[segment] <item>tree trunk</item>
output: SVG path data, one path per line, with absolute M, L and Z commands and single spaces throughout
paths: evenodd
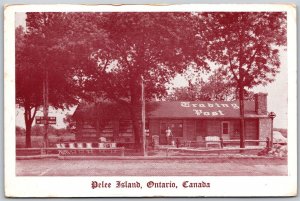
M 27 123 L 26 124 L 26 131 L 25 142 L 26 140 L 25 144 L 26 148 L 31 148 L 31 124 Z
M 240 148 L 245 148 L 245 126 L 244 109 L 244 89 L 243 87 L 239 87 L 239 95 L 240 111 Z
M 142 146 L 141 141 L 141 130 L 139 121 L 141 118 L 141 103 L 140 99 L 139 90 L 137 90 L 139 86 L 140 85 L 136 85 L 132 84 L 131 87 L 131 103 L 130 107 L 131 117 L 133 129 L 135 140 L 135 147 L 137 150 L 141 150 Z
M 27 103 L 24 107 L 25 110 L 24 115 L 26 129 L 25 144 L 26 148 L 31 148 L 31 133 L 32 123 L 36 114 L 37 108 L 38 107 L 34 107 L 34 108 L 34 111 L 31 117 L 31 109 L 33 109 L 33 108 L 31 108 Z
M 135 115 L 133 115 L 132 118 L 133 129 L 135 140 L 135 148 L 140 151 L 141 149 L 140 131 L 139 118 Z
M 30 107 L 26 106 L 24 108 L 25 110 L 24 115 L 26 130 L 25 140 L 25 144 L 26 148 L 31 148 L 31 123 L 32 125 L 31 116 L 31 111 Z

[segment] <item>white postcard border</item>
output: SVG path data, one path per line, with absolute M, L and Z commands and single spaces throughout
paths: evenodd
M 63 5 L 28 5 L 6 6 L 4 18 L 5 19 L 4 42 L 4 109 L 5 113 L 4 117 L 5 141 L 4 145 L 5 149 L 5 192 L 6 196 L 20 197 L 122 197 L 126 196 L 130 197 L 159 196 L 185 196 L 189 197 L 198 196 L 291 196 L 296 194 L 297 190 L 297 112 L 297 97 L 296 44 L 296 10 L 293 5 L 285 4 L 267 4 L 251 5 L 209 4 L 165 5 L 161 6 L 153 5 L 129 5 L 123 6 L 99 5 L 95 6 L 79 5 Z M 123 11 L 132 11 L 136 12 L 151 11 L 159 11 L 163 12 L 168 11 L 287 11 L 288 15 L 288 45 L 287 49 L 288 55 L 288 129 L 289 133 L 288 142 L 288 176 L 272 176 L 264 177 L 250 176 L 242 177 L 238 176 L 190 177 L 96 177 L 46 177 L 40 176 L 30 177 L 16 176 L 15 145 L 15 72 L 14 66 L 15 56 L 15 25 L 15 12 L 31 12 L 44 11 L 82 11 L 86 12 L 91 11 L 112 11 L 116 12 Z M 106 181 L 114 184 L 117 180 L 138 181 L 143 185 L 143 189 L 92 189 L 90 183 L 93 181 Z M 178 185 L 178 189 L 155 189 L 145 187 L 148 181 L 174 182 Z M 210 182 L 210 188 L 194 189 L 186 189 L 182 187 L 182 182 L 186 180 L 200 182 Z

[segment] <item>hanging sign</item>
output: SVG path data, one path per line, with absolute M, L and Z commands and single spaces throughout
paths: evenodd
M 46 119 L 45 117 L 41 116 L 37 116 L 36 119 L 36 124 L 56 124 L 56 117 L 49 117 Z

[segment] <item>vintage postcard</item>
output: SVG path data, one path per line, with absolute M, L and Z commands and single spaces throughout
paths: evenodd
M 286 4 L 233 5 L 227 4 L 183 4 L 179 5 L 6 5 L 5 10 L 5 64 L 4 68 L 5 110 L 5 192 L 7 197 L 214 197 L 297 196 L 297 133 L 296 48 L 296 9 L 294 5 Z

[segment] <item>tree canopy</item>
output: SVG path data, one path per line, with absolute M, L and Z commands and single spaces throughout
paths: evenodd
M 255 12 L 251 13 L 245 12 L 231 12 L 229 13 L 214 13 L 202 14 L 209 25 L 207 29 L 213 33 L 208 48 L 210 55 L 210 60 L 218 64 L 223 71 L 224 75 L 230 76 L 229 78 L 236 82 L 239 87 L 244 87 L 251 88 L 258 85 L 265 85 L 273 81 L 274 81 L 275 76 L 279 71 L 280 66 L 279 51 L 281 46 L 286 46 L 287 37 L 286 36 L 286 14 L 281 12 Z
M 280 61 L 279 56 L 281 47 L 286 45 L 287 39 L 286 34 L 287 28 L 286 17 L 286 13 L 282 12 L 221 12 L 217 13 L 203 13 L 200 18 L 207 22 L 207 31 L 212 33 L 209 38 L 208 53 L 209 51 L 209 59 L 217 64 L 224 77 L 233 81 L 240 101 L 241 127 L 241 148 L 245 147 L 244 136 L 244 98 L 245 88 L 249 89 L 259 85 L 266 85 L 274 81 L 276 75 L 280 69 Z
M 234 83 L 231 79 L 225 79 L 224 75 L 218 70 L 215 70 L 206 80 L 200 77 L 198 77 L 192 81 L 193 80 L 189 80 L 189 85 L 184 87 L 177 87 L 166 96 L 166 101 L 231 101 L 238 100 L 239 96 L 236 90 L 237 90 Z M 252 100 L 254 96 L 253 92 L 246 90 L 245 89 L 244 94 L 245 95 L 244 99 L 248 100 Z
M 144 12 L 66 13 L 62 12 L 44 13 L 27 13 L 26 26 L 26 32 L 19 27 L 16 31 L 16 87 L 17 103 L 25 109 L 26 130 L 30 130 L 37 108 L 42 104 L 42 85 L 47 71 L 49 78 L 49 103 L 56 108 L 64 108 L 77 103 L 81 99 L 86 99 L 92 97 L 94 101 L 107 99 L 121 104 L 130 109 L 131 117 L 133 123 L 136 145 L 140 144 L 141 131 L 138 123 L 141 113 L 141 82 L 144 82 L 146 100 L 160 99 L 166 96 L 167 92 L 166 83 L 189 67 L 195 68 L 200 76 L 203 70 L 211 70 L 211 63 L 218 67 L 206 83 L 199 80 L 197 87 L 191 84 L 184 91 L 192 89 L 199 94 L 192 94 L 194 98 L 214 100 L 224 99 L 231 96 L 240 99 L 242 129 L 244 116 L 243 101 L 248 90 L 258 85 L 265 85 L 273 81 L 280 68 L 279 51 L 281 47 L 286 45 L 286 14 L 281 12 L 206 12 L 202 13 L 180 12 Z M 241 133 L 241 142 L 244 140 Z
M 43 85 L 45 81 L 45 72 L 47 72 L 49 87 L 49 101 L 51 106 L 55 108 L 66 108 L 77 103 L 81 92 L 81 88 L 76 79 L 74 79 L 76 66 L 74 64 L 75 58 L 79 57 L 79 53 L 66 48 L 65 42 L 70 35 L 70 25 L 66 13 L 35 13 L 27 13 L 26 24 L 26 29 L 19 27 L 16 30 L 16 101 L 19 106 L 25 108 L 24 116 L 26 128 L 26 147 L 31 147 L 31 127 L 35 117 L 36 112 L 43 103 Z
M 147 100 L 154 98 L 161 98 L 166 95 L 166 84 L 178 73 L 182 73 L 185 68 L 189 65 L 194 65 L 200 68 L 208 68 L 202 51 L 197 52 L 193 51 L 197 43 L 199 48 L 205 44 L 200 42 L 191 43 L 197 31 L 192 24 L 193 20 L 191 13 L 106 13 L 101 15 L 104 20 L 100 27 L 107 35 L 107 40 L 94 49 L 91 55 L 91 59 L 94 60 L 94 69 L 88 77 L 86 84 L 87 90 L 96 91 L 103 97 L 116 102 L 130 108 L 134 129 L 136 144 L 140 144 L 140 137 L 141 133 L 138 123 L 141 113 L 141 83 L 143 78 L 145 86 L 145 96 Z M 182 32 L 183 28 L 187 31 Z
M 95 62 L 94 75 L 92 75 L 90 89 L 97 88 L 105 92 L 105 96 L 110 99 L 119 100 L 122 98 L 126 100 L 130 99 L 133 94 L 139 95 L 140 86 L 141 76 L 145 79 L 146 94 L 147 99 L 155 98 L 160 98 L 166 94 L 166 89 L 165 85 L 176 73 L 180 73 L 185 69 L 187 65 L 193 61 L 198 67 L 203 68 L 207 67 L 206 61 L 199 59 L 205 54 L 188 54 L 194 46 L 187 41 L 195 32 L 191 29 L 183 33 L 182 29 L 188 27 L 190 18 L 190 13 L 110 13 L 108 14 L 102 14 L 106 21 L 101 27 L 108 35 L 108 44 L 99 44 L 92 54 L 92 58 Z M 98 82 L 95 80 L 102 80 Z

